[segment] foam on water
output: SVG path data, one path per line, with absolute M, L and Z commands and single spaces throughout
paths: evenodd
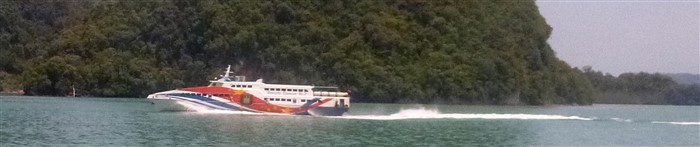
M 486 114 L 452 113 L 441 113 L 435 109 L 416 108 L 412 109 L 403 109 L 396 113 L 385 115 L 356 115 L 334 116 L 327 116 L 327 118 L 355 119 L 368 120 L 395 120 L 418 119 L 491 119 L 495 120 L 502 119 L 533 120 L 604 120 L 629 123 L 634 121 L 630 119 L 618 118 L 615 117 L 607 119 L 600 119 L 593 117 L 570 116 L 560 115 L 534 114 L 498 114 L 494 113 Z M 187 102 L 178 101 L 177 103 L 187 108 L 187 110 L 202 114 L 228 114 L 251 115 L 283 115 L 287 116 L 290 114 L 264 113 L 260 113 L 244 111 L 218 110 L 205 107 Z M 651 121 L 651 123 L 661 124 L 684 125 L 700 125 L 700 122 L 675 122 Z
M 610 118 L 611 120 L 619 122 L 634 122 L 630 119 L 616 118 Z
M 469 114 L 455 113 L 443 114 L 436 110 L 416 109 L 404 109 L 394 114 L 386 115 L 349 115 L 345 116 L 331 117 L 332 118 L 355 119 L 378 120 L 392 120 L 415 119 L 509 119 L 532 120 L 594 120 L 590 118 L 575 116 L 552 115 L 536 114 L 473 114 Z
M 700 125 L 700 122 L 667 122 L 653 121 L 652 123 L 668 124 L 681 125 Z

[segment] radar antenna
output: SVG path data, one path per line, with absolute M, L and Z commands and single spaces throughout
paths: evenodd
M 219 75 L 222 77 L 218 80 L 223 81 L 231 81 L 230 78 L 229 74 L 232 73 L 234 73 L 230 71 L 231 67 L 231 65 L 227 65 L 229 66 L 227 67 L 224 75 Z

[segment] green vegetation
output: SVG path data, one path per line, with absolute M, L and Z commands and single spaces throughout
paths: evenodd
M 0 80 L 4 89 L 23 89 L 28 95 L 68 95 L 74 87 L 79 95 L 111 97 L 143 97 L 149 93 L 187 86 L 202 85 L 218 74 L 225 65 L 232 64 L 238 73 L 255 78 L 263 78 L 269 83 L 333 85 L 352 90 L 354 101 L 373 102 L 516 104 L 592 104 L 595 90 L 588 74 L 572 68 L 554 56 L 554 52 L 546 42 L 551 31 L 532 0 L 517 1 L 509 0 L 390 0 L 386 1 L 354 0 L 244 1 L 151 0 L 137 1 L 81 0 L 51 1 L 35 0 L 15 1 L 0 1 Z M 678 92 L 680 98 L 689 93 Z M 681 88 L 672 90 L 685 91 Z
M 663 104 L 686 105 L 700 105 L 700 85 L 696 84 L 687 85 L 685 84 L 678 84 L 668 76 L 660 74 L 639 73 L 624 73 L 616 77 L 609 74 L 604 74 L 599 71 L 595 71 L 589 66 L 583 68 L 585 74 L 597 90 L 595 96 L 596 103 L 630 104 Z
M 666 74 L 662 74 L 671 78 L 676 82 L 680 84 L 685 84 L 689 85 L 694 84 L 700 84 L 700 74 L 679 73 L 664 73 Z

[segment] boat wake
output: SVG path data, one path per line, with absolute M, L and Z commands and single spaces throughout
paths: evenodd
M 700 122 L 666 122 L 654 121 L 650 123 L 666 124 L 682 125 L 700 125 Z
M 415 108 L 411 109 L 403 109 L 396 113 L 385 115 L 355 115 L 333 116 L 321 116 L 327 118 L 349 119 L 366 120 L 399 120 L 422 119 L 476 119 L 499 120 L 579 120 L 611 121 L 627 123 L 642 122 L 660 124 L 682 125 L 686 126 L 691 125 L 695 125 L 700 126 L 700 122 L 689 122 L 651 121 L 636 121 L 631 119 L 617 118 L 615 117 L 607 119 L 592 117 L 558 115 L 540 114 L 499 114 L 495 113 L 485 114 L 451 113 L 442 113 L 435 109 Z M 219 110 L 202 107 L 199 105 L 186 102 L 177 102 L 181 105 L 185 107 L 188 111 L 200 114 L 227 114 L 250 115 L 279 115 L 290 116 L 289 114 L 261 113 L 242 111 Z
M 550 115 L 538 114 L 469 114 L 453 113 L 443 114 L 436 110 L 416 109 L 404 109 L 394 114 L 386 115 L 348 115 L 344 116 L 332 117 L 330 118 L 354 119 L 375 120 L 394 120 L 417 119 L 507 119 L 530 120 L 593 120 L 593 118 L 589 118 L 577 116 Z

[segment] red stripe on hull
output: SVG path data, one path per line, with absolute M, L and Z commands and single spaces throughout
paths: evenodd
M 185 88 L 181 90 L 196 92 L 200 93 L 213 95 L 218 94 L 225 94 L 219 96 L 232 102 L 252 110 L 274 113 L 292 114 L 305 112 L 310 109 L 316 108 L 323 104 L 332 100 L 329 98 L 323 99 L 319 102 L 314 104 L 307 107 L 293 108 L 295 107 L 287 107 L 271 104 L 264 100 L 251 94 L 249 94 L 242 90 L 236 90 L 228 88 L 222 87 L 194 87 L 190 88 Z M 251 104 L 242 104 L 244 95 L 251 95 Z

